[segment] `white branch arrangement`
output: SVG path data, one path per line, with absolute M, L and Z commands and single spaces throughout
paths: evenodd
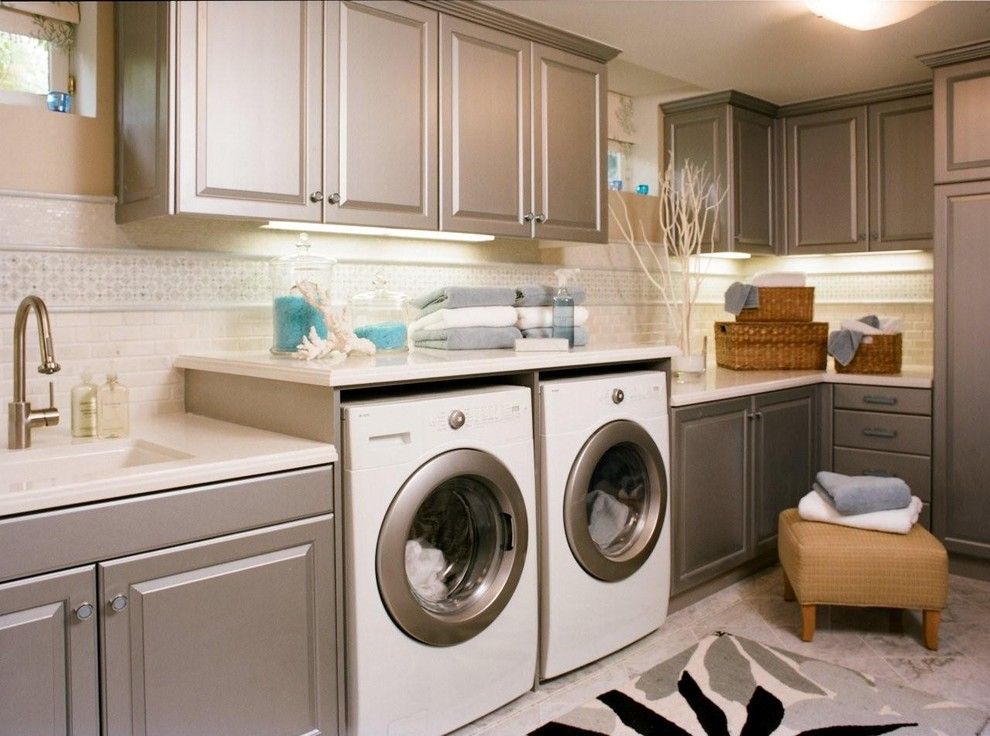
M 688 159 L 675 171 L 672 160 L 659 179 L 658 201 L 659 213 L 659 242 L 651 242 L 647 236 L 645 224 L 641 221 L 633 224 L 624 200 L 620 196 L 621 213 L 610 203 L 610 214 L 650 283 L 654 286 L 666 308 L 679 346 L 684 355 L 691 354 L 690 343 L 692 313 L 701 285 L 707 275 L 707 263 L 692 268 L 692 258 L 714 252 L 714 234 L 717 230 L 719 209 L 728 192 L 720 186 L 719 176 L 711 176 L 704 165 L 697 165 Z
M 311 326 L 308 335 L 303 337 L 293 357 L 308 360 L 328 358 L 340 361 L 350 354 L 373 355 L 376 351 L 376 346 L 369 340 L 357 337 L 353 331 L 349 311 L 346 307 L 338 314 L 333 314 L 328 293 L 316 284 L 309 281 L 301 281 L 294 285 L 291 290 L 301 295 L 309 305 L 320 312 L 328 328 L 328 334 L 326 339 L 320 337 L 315 326 Z

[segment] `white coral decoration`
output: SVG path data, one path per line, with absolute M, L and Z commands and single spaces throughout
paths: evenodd
M 308 304 L 319 311 L 328 327 L 329 333 L 326 339 L 320 337 L 315 327 L 311 327 L 308 334 L 297 347 L 296 358 L 307 360 L 328 358 L 340 360 L 352 353 L 370 355 L 376 353 L 376 346 L 370 341 L 356 336 L 353 331 L 349 311 L 346 307 L 338 315 L 333 313 L 327 292 L 316 284 L 309 281 L 302 281 L 294 285 L 291 290 L 302 295 Z

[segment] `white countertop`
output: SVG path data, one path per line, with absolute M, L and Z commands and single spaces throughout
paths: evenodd
M 676 347 L 663 345 L 629 344 L 595 348 L 591 347 L 575 348 L 567 352 L 516 352 L 512 350 L 461 350 L 413 349 L 408 352 L 349 357 L 337 363 L 324 360 L 305 361 L 292 358 L 276 357 L 267 352 L 231 352 L 178 356 L 175 367 L 330 387 L 352 387 L 410 381 L 460 377 L 663 359 L 680 353 Z
M 140 419 L 132 423 L 130 438 L 110 440 L 72 438 L 68 426 L 32 430 L 32 447 L 25 450 L 0 449 L 0 517 L 9 515 L 150 492 L 215 482 L 336 462 L 338 455 L 333 445 L 284 435 L 188 414 L 178 413 Z M 160 460 L 135 465 L 150 455 Z M 70 467 L 67 473 L 63 464 L 67 457 Z
M 840 374 L 830 371 L 798 370 L 738 371 L 724 368 L 710 367 L 703 378 L 692 382 L 672 384 L 670 404 L 674 406 L 688 405 L 822 383 L 831 383 L 919 388 L 932 388 L 932 368 L 919 366 L 905 366 L 900 374 L 891 375 Z

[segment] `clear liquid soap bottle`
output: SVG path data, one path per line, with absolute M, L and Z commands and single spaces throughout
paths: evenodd
M 561 268 L 554 272 L 557 279 L 557 290 L 552 300 L 552 338 L 567 338 L 569 347 L 574 347 L 574 299 L 567 289 L 567 281 L 578 273 L 579 269 Z
M 100 438 L 115 438 L 126 437 L 129 432 L 129 394 L 128 389 L 118 382 L 116 370 L 112 366 L 107 375 L 107 382 L 99 387 L 97 395 L 97 430 Z

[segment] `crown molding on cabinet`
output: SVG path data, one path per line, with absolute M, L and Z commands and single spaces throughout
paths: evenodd
M 915 57 L 922 63 L 931 68 L 935 68 L 947 65 L 970 61 L 990 56 L 990 39 L 979 41 L 951 48 L 919 55 Z
M 473 0 L 408 0 L 414 4 L 501 31 L 602 63 L 608 62 L 619 54 L 621 50 L 579 35 L 564 31 Z
M 772 117 L 777 116 L 778 106 L 764 100 L 733 90 L 727 90 L 719 92 L 678 100 L 662 104 L 660 109 L 666 114 L 676 113 L 721 104 L 729 104 Z
M 787 117 L 853 107 L 866 104 L 884 102 L 899 99 L 924 95 L 932 93 L 933 85 L 931 80 L 917 82 L 814 100 L 779 106 L 778 117 Z

